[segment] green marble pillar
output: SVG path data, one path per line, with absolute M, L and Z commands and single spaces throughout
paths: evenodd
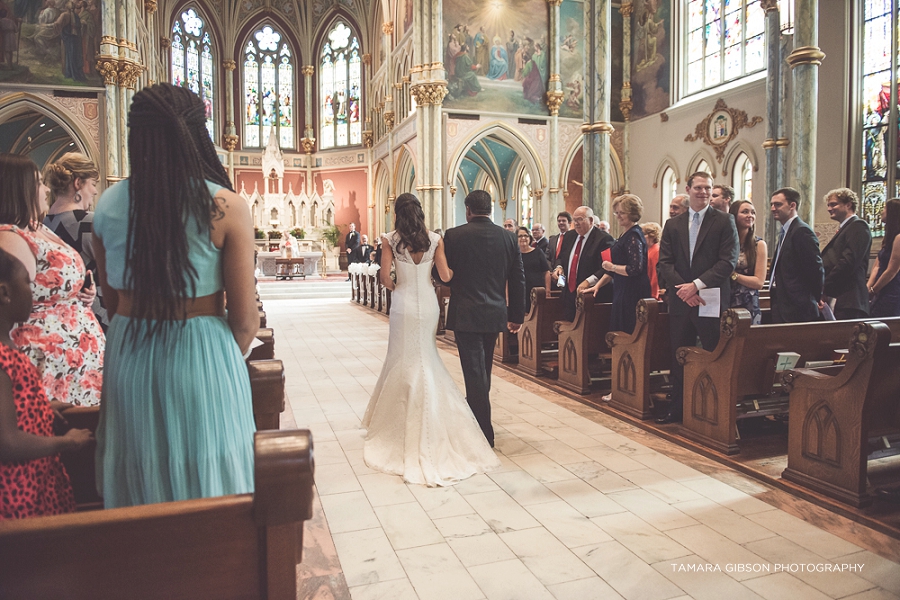
M 585 52 L 585 122 L 581 129 L 584 135 L 584 204 L 591 207 L 600 218 L 608 220 L 610 197 L 609 172 L 610 158 L 610 137 L 614 129 L 610 122 L 610 95 L 611 85 L 610 36 L 611 16 L 609 0 L 585 0 L 585 23 L 589 23 Z
M 549 146 L 549 193 L 546 201 L 541 201 L 542 196 L 537 197 L 541 205 L 535 207 L 535 222 L 540 222 L 546 226 L 554 221 L 555 215 L 564 208 L 561 191 L 560 161 L 558 112 L 563 100 L 564 95 L 562 90 L 560 74 L 560 5 L 562 0 L 548 0 L 550 7 L 550 41 L 549 45 L 550 59 L 550 74 L 548 88 L 546 95 L 547 104 L 550 111 Z
M 623 154 L 622 158 L 623 178 L 623 188 L 625 192 L 630 192 L 630 113 L 633 107 L 630 78 L 631 64 L 631 16 L 633 12 L 633 4 L 630 0 L 623 3 L 620 8 L 623 20 L 623 84 L 619 106 L 625 122 L 623 133 Z

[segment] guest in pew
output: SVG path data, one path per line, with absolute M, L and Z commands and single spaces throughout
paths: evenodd
M 373 247 L 369 244 L 368 235 L 362 235 L 362 240 L 360 244 L 351 254 L 350 263 L 360 263 L 371 264 L 371 255 L 373 251 Z
M 614 199 L 612 205 L 613 212 L 617 220 L 620 230 L 624 232 L 610 249 L 610 261 L 604 261 L 601 266 L 605 272 L 596 283 L 587 290 L 596 297 L 602 287 L 614 282 L 609 331 L 633 332 L 636 322 L 635 307 L 640 299 L 651 297 L 650 281 L 647 273 L 648 251 L 646 239 L 638 222 L 642 215 L 643 206 L 640 198 L 631 194 L 625 194 Z
M 65 405 L 48 401 L 38 372 L 27 356 L 16 347 L 9 334 L 15 324 L 27 320 L 32 310 L 31 284 L 37 263 L 27 246 L 16 248 L 14 244 L 10 248 L 15 254 L 0 248 L 0 520 L 60 514 L 75 511 L 75 502 L 69 477 L 59 458 L 59 453 L 80 449 L 94 438 L 89 430 L 70 429 L 64 436 L 55 437 L 53 433 L 54 411 Z
M 799 191 L 788 187 L 775 191 L 770 201 L 772 215 L 781 225 L 776 252 L 772 264 L 770 277 L 771 311 L 773 324 L 816 321 L 820 319 L 820 300 L 823 294 L 824 270 L 817 237 L 811 228 L 799 218 L 797 211 L 801 200 Z
M 740 244 L 740 250 L 737 263 L 731 277 L 732 282 L 730 302 L 729 306 L 743 308 L 749 312 L 754 325 L 761 324 L 762 320 L 759 299 L 759 293 L 765 282 L 767 255 L 767 244 L 755 234 L 756 211 L 751 201 L 743 200 L 732 204 L 729 211 L 734 218 Z
M 710 200 L 710 206 L 726 213 L 730 212 L 730 206 L 734 199 L 734 190 L 731 186 L 716 184 L 712 190 Z
M 57 161 L 46 166 L 43 173 L 44 182 L 50 189 L 50 207 L 43 223 L 65 242 L 79 253 L 87 269 L 90 273 L 91 285 L 96 283 L 96 264 L 91 243 L 93 214 L 92 210 L 94 200 L 98 193 L 97 189 L 99 172 L 94 162 L 81 153 L 72 152 L 64 155 Z M 108 323 L 107 313 L 103 303 L 101 290 L 94 288 L 97 293 L 91 308 L 103 331 L 107 331 Z
M 871 299 L 870 317 L 889 317 L 900 316 L 900 258 L 900 199 L 895 199 L 888 200 L 882 212 L 882 219 L 885 226 L 885 232 L 881 249 L 878 254 L 878 266 L 873 270 L 868 282 L 868 289 Z
M 534 240 L 530 231 L 525 227 L 519 227 L 517 233 L 517 239 L 522 258 L 525 276 L 525 313 L 529 313 L 531 306 L 531 290 L 536 287 L 543 287 L 549 291 L 551 282 L 550 271 L 550 266 L 543 252 L 533 246 Z
M 574 229 L 567 232 L 562 243 L 562 248 L 554 266 L 553 281 L 559 281 L 560 276 L 564 276 L 565 284 L 562 288 L 563 320 L 573 321 L 576 314 L 576 303 L 577 295 L 596 283 L 605 272 L 602 269 L 602 252 L 612 246 L 614 241 L 610 235 L 592 227 L 593 213 L 591 207 L 581 206 L 574 211 Z M 606 289 L 598 297 L 600 302 L 612 303 L 612 290 Z
M 545 229 L 541 223 L 535 223 L 532 227 L 531 231 L 534 241 L 532 245 L 546 256 L 549 244 L 547 237 L 545 235 Z
M 715 316 L 699 316 L 699 306 L 707 304 L 700 294 L 702 290 L 718 288 L 718 315 L 726 309 L 730 293 L 731 276 L 738 258 L 739 246 L 734 220 L 727 214 L 710 207 L 709 203 L 713 182 L 712 178 L 707 172 L 696 172 L 689 177 L 686 188 L 690 205 L 689 211 L 668 220 L 665 224 L 660 244 L 659 273 L 667 285 L 671 353 L 672 403 L 667 413 L 655 422 L 662 424 L 682 421 L 683 404 L 683 366 L 677 362 L 677 350 L 683 346 L 696 346 L 698 336 L 704 350 L 712 351 L 719 342 L 719 318 Z M 705 292 L 709 298 L 715 292 Z
M 103 381 L 103 401 L 97 434 L 98 486 L 107 508 L 252 492 L 253 488 L 253 435 L 255 430 L 248 370 L 243 360 L 260 325 L 254 292 L 252 219 L 247 205 L 234 191 L 206 130 L 205 108 L 199 97 L 188 89 L 164 83 L 144 88 L 134 96 L 129 115 L 130 177 L 105 191 L 94 217 L 94 244 L 101 284 L 112 316 L 108 340 L 110 350 Z M 227 293 L 227 317 L 223 305 Z
M 49 400 L 89 406 L 100 404 L 105 337 L 90 307 L 96 296 L 96 285 L 85 289 L 86 271 L 79 253 L 41 223 L 46 207 L 47 188 L 43 184 L 37 167 L 30 158 L 6 154 L 0 156 L 0 224 L 0 237 L 8 240 L 10 245 L 27 246 L 38 262 L 32 288 L 33 307 L 31 316 L 10 334 L 14 342 L 29 357 L 40 373 Z
M 678 215 L 686 213 L 689 209 L 690 205 L 689 200 L 689 196 L 686 194 L 680 194 L 673 197 L 670 203 L 669 210 L 669 220 L 678 216 Z
M 572 222 L 572 215 L 564 210 L 557 215 L 558 234 L 550 237 L 546 253 L 549 262 L 552 266 L 560 254 L 565 233 L 571 228 Z
M 865 318 L 869 313 L 869 301 L 867 288 L 866 275 L 868 269 L 872 238 L 868 223 L 856 216 L 858 197 L 855 192 L 847 188 L 838 188 L 827 193 L 824 200 L 831 219 L 839 223 L 839 229 L 821 252 L 825 273 L 823 302 L 831 304 L 836 319 L 843 320 Z
M 659 253 L 659 244 L 662 229 L 659 224 L 655 222 L 648 222 L 640 225 L 648 245 L 647 268 L 648 276 L 650 281 L 651 297 L 659 299 L 660 295 L 657 268 Z

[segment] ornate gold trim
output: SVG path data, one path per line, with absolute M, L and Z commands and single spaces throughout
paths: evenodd
M 750 119 L 745 111 L 728 107 L 723 99 L 719 98 L 714 106 L 713 111 L 697 124 L 694 133 L 683 138 L 685 142 L 701 141 L 715 149 L 717 162 L 721 163 L 724 157 L 726 147 L 737 135 L 741 128 L 751 128 L 763 121 L 762 117 L 757 116 Z M 714 141 L 710 134 L 710 125 L 715 115 L 722 112 L 727 112 L 732 121 L 730 129 L 720 141 Z
M 382 30 L 385 35 L 392 35 L 394 30 L 394 25 L 393 21 L 389 21 L 391 22 L 385 22 L 382 26 Z
M 562 0 L 547 0 L 548 4 L 553 7 L 557 7 L 561 4 Z
M 315 70 L 313 65 L 306 65 L 302 66 L 300 70 L 302 75 L 306 76 L 307 77 L 311 77 L 314 73 Z
M 779 138 L 775 141 L 775 145 L 778 147 L 785 147 L 789 146 L 790 142 L 791 141 L 787 138 Z
M 393 85 L 393 87 L 397 90 L 402 90 L 403 84 L 402 82 L 395 82 Z
M 394 111 L 390 110 L 386 110 L 383 114 L 383 118 L 385 127 L 387 131 L 392 131 L 395 123 L 395 115 Z
M 303 151 L 308 155 L 312 154 L 315 148 L 315 138 L 309 137 L 305 137 L 300 140 Z
M 367 148 L 371 148 L 373 145 L 373 132 L 370 130 L 364 130 L 362 133 L 363 145 Z
M 232 152 L 236 150 L 238 143 L 239 139 L 237 135 L 228 133 L 224 135 L 223 142 L 223 148 L 227 151 Z
M 555 73 L 552 73 L 549 78 L 548 82 L 560 82 L 561 80 L 560 75 Z
M 551 90 L 546 93 L 546 101 L 551 115 L 557 116 L 562 103 L 563 103 L 564 93 L 560 90 Z
M 145 9 L 148 14 L 153 14 L 157 9 L 157 0 L 144 0 L 144 5 Z
M 762 144 L 762 148 L 765 150 L 771 149 L 776 147 L 777 145 L 775 140 L 771 138 L 767 138 Z
M 622 99 L 619 104 L 620 111 L 622 112 L 625 122 L 630 121 L 630 115 L 633 108 L 633 102 L 630 98 L 630 92 L 628 98 L 625 97 L 625 89 L 623 89 Z
M 101 39 L 100 43 L 103 44 L 107 44 L 111 45 L 118 46 L 116 39 L 114 36 L 110 36 L 106 35 L 108 36 L 102 36 Z
M 236 68 L 236 61 L 232 59 L 225 59 L 222 63 L 223 68 L 228 71 L 234 71 Z
M 371 54 L 369 53 L 365 53 L 362 57 L 363 63 L 367 66 L 371 65 Z
M 786 59 L 788 63 L 792 68 L 804 64 L 821 65 L 822 61 L 826 56 L 817 46 L 802 46 L 794 49 Z
M 633 6 L 632 2 L 623 3 L 620 7 L 620 12 L 624 18 L 630 17 L 633 12 Z
M 102 76 L 105 85 L 114 85 L 117 83 L 118 71 L 118 59 L 109 55 L 104 56 L 98 55 L 96 59 L 95 66 L 98 72 Z
M 580 127 L 581 132 L 585 135 L 590 133 L 591 129 L 591 124 L 589 123 L 583 123 Z
M 766 13 L 777 10 L 779 9 L 778 0 L 761 0 L 760 6 Z
M 436 82 L 421 83 L 411 86 L 410 92 L 416 100 L 416 105 L 422 107 L 430 105 L 441 105 L 448 91 L 447 86 L 445 81 L 434 81 Z
M 160 39 L 160 44 L 161 48 L 166 49 L 167 49 L 171 46 L 171 42 L 170 38 L 163 36 Z
M 590 126 L 590 133 L 598 133 L 610 135 L 615 131 L 614 127 L 611 123 L 607 122 L 596 122 Z
M 119 87 L 124 87 L 128 89 L 134 90 L 136 86 L 136 82 L 139 76 L 143 73 L 144 69 L 142 65 L 132 61 L 126 60 L 118 62 L 118 82 Z

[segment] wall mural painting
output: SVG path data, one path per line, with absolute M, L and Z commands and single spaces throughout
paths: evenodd
M 0 47 L 3 51 L 0 61 L 0 83 L 26 83 L 56 85 L 100 86 L 103 82 L 96 70 L 94 57 L 100 50 L 102 0 L 0 0 Z
M 559 110 L 559 116 L 564 117 L 582 119 L 584 102 L 584 45 L 585 41 L 584 20 L 584 5 L 580 0 L 564 0 L 560 6 L 560 75 L 564 94 L 563 102 Z
M 671 60 L 670 43 L 671 20 L 670 3 L 659 0 L 635 0 L 632 18 L 632 73 L 631 77 L 633 101 L 632 119 L 640 118 L 663 110 L 669 106 L 669 85 Z
M 444 62 L 447 72 L 449 93 L 443 102 L 446 109 L 486 111 L 508 113 L 547 115 L 545 99 L 549 65 L 548 42 L 548 6 L 545 0 L 461 0 L 444 3 Z

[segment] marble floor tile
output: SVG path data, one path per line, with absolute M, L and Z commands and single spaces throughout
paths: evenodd
M 374 507 L 404 503 L 414 502 L 415 498 L 400 476 L 383 473 L 375 473 L 359 476 L 358 480 L 369 501 L 370 505 Z
M 475 512 L 459 493 L 455 486 L 449 487 L 428 487 L 416 485 L 408 485 L 409 489 L 429 516 L 434 519 L 470 514 Z
M 626 455 L 634 458 L 638 455 L 643 454 L 657 454 L 654 450 L 618 433 L 614 432 L 593 436 L 594 439 L 611 448 Z M 641 431 L 640 433 L 644 435 L 649 435 Z
M 666 600 L 684 595 L 684 591 L 664 577 L 649 565 L 618 542 L 613 540 L 606 542 L 575 548 L 574 552 L 620 595 L 628 600 Z
M 744 585 L 766 600 L 795 600 L 799 598 L 806 600 L 828 600 L 828 596 L 818 591 L 787 573 L 781 572 L 759 577 L 745 581 Z
M 549 592 L 521 561 L 515 559 L 506 561 L 471 567 L 469 571 L 489 600 L 553 600 L 553 596 Z
M 400 579 L 359 586 L 349 589 L 353 600 L 418 600 L 418 596 L 408 579 Z
M 646 491 L 642 489 L 637 489 L 607 494 L 610 498 L 654 527 L 662 531 L 695 525 L 697 521 Z
M 864 565 L 858 575 L 900 597 L 900 565 L 869 551 L 861 551 L 833 559 L 834 563 L 851 564 L 860 564 Z
M 344 451 L 346 452 L 350 450 L 362 450 L 364 446 L 365 436 L 365 430 L 359 429 L 350 429 L 336 432 L 335 435 Z
M 540 441 L 532 442 L 532 445 L 542 454 L 561 465 L 585 462 L 589 460 L 585 455 L 558 439 L 547 441 Z
M 432 521 L 443 537 L 449 539 L 467 537 L 480 536 L 493 531 L 486 521 L 473 512 L 472 514 L 435 519 Z
M 332 533 L 347 532 L 381 526 L 365 495 L 362 491 L 351 492 L 320 497 L 327 520 Z
M 540 522 L 543 526 L 566 546 L 571 548 L 609 540 L 610 536 L 582 514 L 563 501 L 541 504 L 526 507 L 530 514 Z
M 465 499 L 495 532 L 500 533 L 539 526 L 539 524 L 531 515 L 505 492 L 501 490 L 499 491 L 467 495 Z
M 587 456 L 591 460 L 598 463 L 608 469 L 617 473 L 642 469 L 647 467 L 633 458 L 604 445 L 581 449 L 580 452 Z
M 730 576 L 739 581 L 743 581 L 764 575 L 754 570 L 729 570 L 728 565 L 761 565 L 765 568 L 774 569 L 774 565 L 742 546 L 728 539 L 704 525 L 698 525 L 671 530 L 667 532 L 670 537 L 695 554 L 709 563 L 717 565 Z
M 535 454 L 539 451 L 531 445 L 517 437 L 509 433 L 505 435 L 495 435 L 495 449 L 499 450 L 505 457 L 512 457 L 518 455 Z
M 515 554 L 497 535 L 490 531 L 480 535 L 461 537 L 448 537 L 447 542 L 465 567 L 472 567 L 516 558 Z
M 539 428 L 528 423 L 511 423 L 504 426 L 509 432 L 524 441 L 529 443 L 536 441 L 546 441 L 553 440 L 553 437 Z
M 898 600 L 900 597 L 885 590 L 880 588 L 874 588 L 863 592 L 846 597 L 841 600 Z
M 625 512 L 624 508 L 582 479 L 570 479 L 546 484 L 547 488 L 583 515 L 587 517 L 595 517 L 604 515 Z
M 543 430 L 543 429 L 555 427 L 560 427 L 563 425 L 558 420 L 549 415 L 544 412 L 538 411 L 532 412 L 522 412 L 517 415 L 521 420 Z
M 344 450 L 344 453 L 354 473 L 358 477 L 364 475 L 369 475 L 377 473 L 379 472 L 373 469 L 372 469 L 365 463 L 363 449 L 361 448 L 357 449 Z
M 315 441 L 315 463 L 316 467 L 334 464 L 348 463 L 347 459 L 338 441 Z
M 374 507 L 375 512 L 393 548 L 397 550 L 440 543 L 444 541 L 443 537 L 434 525 L 432 521 L 418 503 L 413 500 L 409 503 Z
M 335 545 L 347 583 L 351 587 L 398 579 L 406 579 L 406 574 L 382 529 L 376 528 L 344 533 L 334 533 Z
M 743 516 L 775 510 L 773 506 L 749 495 L 725 483 L 711 477 L 702 477 L 681 481 L 683 485 Z
M 558 440 L 577 450 L 581 448 L 594 447 L 599 445 L 596 439 L 592 437 L 580 432 L 569 426 L 564 426 L 560 427 L 550 428 L 544 430 Z
M 591 462 L 573 464 L 567 465 L 567 469 L 580 479 L 584 481 L 599 491 L 605 494 L 621 491 L 639 489 L 635 485 L 626 479 L 596 462 L 590 461 Z
M 512 460 L 537 480 L 542 483 L 547 483 L 576 478 L 573 474 L 564 467 L 542 454 L 530 454 L 511 457 Z
M 477 494 L 494 491 L 501 491 L 501 489 L 487 474 L 477 474 L 455 485 L 454 488 L 459 494 L 465 496 L 473 494 Z
M 698 600 L 760 600 L 760 596 L 722 571 L 707 572 L 703 569 L 709 568 L 710 563 L 694 554 L 684 557 L 660 562 L 652 565 L 658 572 L 680 588 L 689 593 L 691 598 Z
M 482 600 L 485 595 L 459 560 L 449 545 L 443 543 L 430 546 L 420 547 L 398 551 L 397 554 L 420 600 Z
M 598 577 L 595 576 L 590 578 L 567 582 L 554 585 L 546 586 L 556 600 L 620 600 L 623 598 L 604 581 Z
M 548 531 L 541 527 L 536 528 L 499 534 L 500 538 L 528 568 L 543 585 L 550 585 L 590 577 L 594 574 L 592 570 Z
M 583 434 L 590 436 L 601 435 L 611 433 L 613 432 L 611 430 L 599 424 L 576 415 L 571 416 L 573 417 L 559 418 L 558 420 L 565 425 L 569 426 Z
M 857 546 L 785 512 L 779 511 L 750 515 L 747 518 L 789 540 L 825 558 L 833 558 L 863 550 Z
M 616 540 L 646 562 L 651 564 L 656 562 L 688 556 L 691 552 L 661 532 L 631 513 L 624 513 L 592 518 L 591 521 Z
M 522 506 L 533 504 L 558 501 L 559 497 L 525 471 L 517 470 L 498 473 L 489 473 L 488 476 L 501 488 Z
M 623 472 L 622 476 L 639 487 L 649 492 L 661 500 L 669 504 L 699 500 L 704 500 L 703 496 L 696 492 L 671 479 L 662 473 L 653 469 L 646 468 Z
M 322 496 L 360 490 L 360 485 L 352 468 L 347 461 L 335 464 L 316 465 L 315 474 L 315 484 L 318 491 Z

